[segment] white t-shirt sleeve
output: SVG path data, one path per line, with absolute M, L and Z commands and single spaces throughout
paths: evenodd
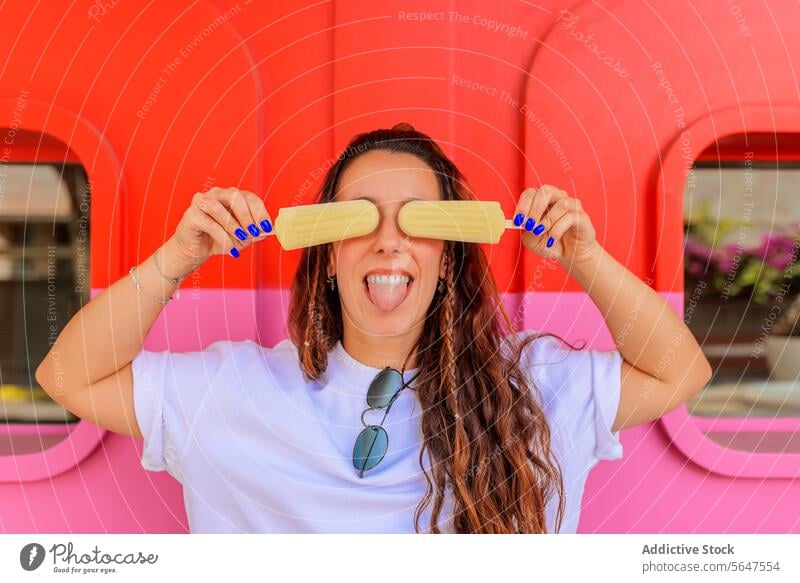
M 153 351 L 143 350 L 132 360 L 133 396 L 136 419 L 143 436 L 142 466 L 149 471 L 166 471 L 180 481 L 180 457 L 185 445 L 187 437 L 193 429 L 193 420 L 207 393 L 207 389 L 220 370 L 230 352 L 230 341 L 217 341 L 200 351 L 187 352 Z
M 580 447 L 596 460 L 614 460 L 622 457 L 623 450 L 618 431 L 611 430 L 620 403 L 622 354 L 616 349 L 608 350 L 572 349 L 555 338 L 549 336 L 530 341 L 520 365 L 532 372 L 543 399 L 543 407 L 554 430 L 559 432 L 576 447 Z

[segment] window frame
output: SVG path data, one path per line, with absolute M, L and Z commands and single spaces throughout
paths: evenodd
M 694 122 L 676 135 L 664 152 L 657 179 L 656 225 L 658 233 L 669 233 L 674 244 L 680 244 L 683 234 L 683 200 L 687 177 L 695 161 L 704 160 L 703 152 L 725 138 L 743 134 L 763 133 L 796 134 L 796 120 L 800 118 L 800 107 L 788 105 L 744 104 L 716 110 Z M 714 473 L 731 477 L 772 478 L 800 478 L 800 453 L 774 453 L 733 450 L 712 441 L 705 433 L 720 423 L 713 424 L 690 414 L 685 404 L 661 418 L 660 422 L 674 445 L 694 463 Z M 726 424 L 742 432 L 786 431 L 787 427 L 800 429 L 800 418 L 779 418 L 737 417 L 727 419 Z M 666 286 L 675 279 L 675 266 L 657 259 L 654 273 L 656 282 Z M 683 314 L 686 291 L 682 290 L 670 295 L 670 302 L 679 313 Z M 682 264 L 678 276 L 681 289 L 684 285 Z M 690 136 L 688 140 L 681 139 L 686 135 Z
M 11 126 L 7 117 L 0 121 L 1 127 L 12 127 L 17 131 L 8 163 L 61 163 L 72 162 L 81 164 L 86 172 L 91 191 L 90 220 L 90 297 L 94 298 L 101 290 L 98 286 L 121 277 L 124 246 L 121 208 L 125 208 L 126 196 L 120 170 L 121 165 L 111 146 L 89 121 L 70 111 L 45 102 L 29 99 L 22 122 Z M 84 419 L 68 425 L 67 436 L 57 444 L 40 452 L 15 455 L 0 455 L 0 482 L 23 482 L 47 479 L 73 469 L 94 451 L 108 432 L 104 429 Z M 13 438 L 14 434 L 26 435 L 39 430 L 37 423 L 15 423 L 5 425 L 3 430 Z M 0 103 L 0 111 L 13 112 L 17 100 L 3 99 Z

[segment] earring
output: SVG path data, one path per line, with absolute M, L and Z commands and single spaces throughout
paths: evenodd
M 329 275 L 327 278 L 327 280 L 331 288 L 331 291 L 335 290 L 335 275 Z

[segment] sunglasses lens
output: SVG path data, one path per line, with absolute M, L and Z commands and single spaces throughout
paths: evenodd
M 403 380 L 402 376 L 397 370 L 389 368 L 380 372 L 372 382 L 369 387 L 367 395 L 367 402 L 370 407 L 377 408 L 388 406 L 394 397 L 399 391 L 403 384 Z
M 388 436 L 385 430 L 379 426 L 369 426 L 362 430 L 355 443 L 353 453 L 353 465 L 358 470 L 368 470 L 373 468 L 383 459 L 388 447 Z

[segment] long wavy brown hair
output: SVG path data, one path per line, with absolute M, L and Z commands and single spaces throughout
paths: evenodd
M 426 506 L 432 503 L 429 532 L 440 533 L 439 520 L 448 490 L 453 494 L 452 526 L 457 533 L 547 533 L 546 504 L 553 495 L 559 496 L 555 532 L 561 529 L 564 511 L 562 472 L 551 450 L 551 430 L 533 392 L 540 390 L 519 366 L 523 347 L 538 338 L 556 334 L 535 333 L 520 341 L 499 296 L 486 257 L 479 244 L 445 241 L 446 275 L 444 291 L 437 290 L 427 312 L 420 337 L 415 347 L 420 374 L 414 385 L 422 408 L 421 423 L 423 443 L 418 460 L 427 480 L 427 490 L 415 512 L 415 531 L 420 532 L 420 518 Z M 292 286 L 288 324 L 291 340 L 297 346 L 304 377 L 317 380 L 327 367 L 328 353 L 343 336 L 342 309 L 339 293 L 324 284 L 331 243 L 304 248 Z M 476 200 L 463 175 L 431 138 L 404 122 L 389 129 L 380 129 L 356 135 L 328 171 L 317 202 L 333 201 L 342 173 L 358 156 L 372 150 L 411 153 L 423 161 L 437 174 L 442 200 Z M 426 449 L 430 457 L 430 469 L 426 469 L 423 458 Z

